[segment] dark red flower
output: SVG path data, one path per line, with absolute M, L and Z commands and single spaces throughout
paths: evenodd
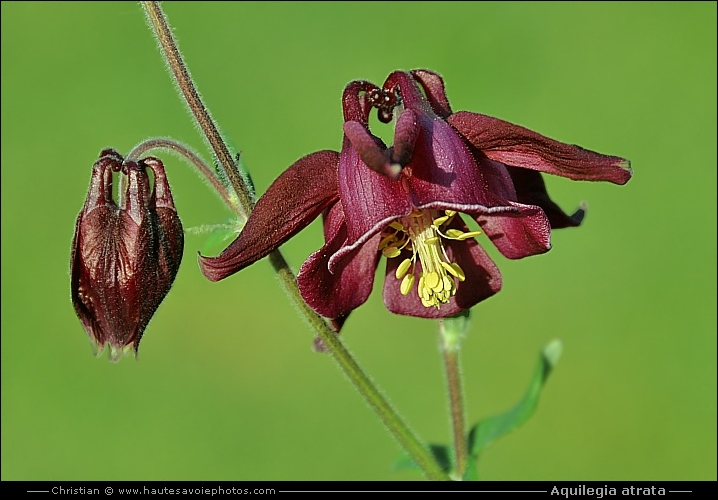
M 350 82 L 343 93 L 344 137 L 341 154 L 326 150 L 303 157 L 282 174 L 259 200 L 241 235 L 217 258 L 200 257 L 201 270 L 212 281 L 223 279 L 265 256 L 323 213 L 325 245 L 306 260 L 296 278 L 305 301 L 322 316 L 341 320 L 368 298 L 380 256 L 387 257 L 384 302 L 393 313 L 429 318 L 449 317 L 495 294 L 501 287 L 501 274 L 474 237 L 481 233 L 470 231 L 458 213 L 472 217 L 505 257 L 516 259 L 549 251 L 551 229 L 580 225 L 584 213 L 583 208 L 568 216 L 549 198 L 540 172 L 581 180 L 627 183 L 632 173 L 628 160 L 554 141 L 522 127 L 477 113 L 451 111 L 440 75 L 427 70 L 394 71 L 381 88 L 365 81 Z M 394 143 L 389 148 L 369 130 L 368 120 L 371 109 L 377 107 L 379 119 L 386 123 L 396 117 Z
M 71 290 L 73 305 L 98 354 L 109 344 L 111 360 L 116 361 L 131 348 L 136 353 L 144 330 L 173 283 L 181 261 L 184 241 L 182 226 L 174 205 L 162 162 L 156 158 L 148 157 L 138 162 L 126 161 L 115 150 L 103 150 L 94 166 L 88 196 L 76 222 L 71 258 Z M 120 207 L 113 201 L 113 171 L 127 177 Z M 150 187 L 147 167 L 154 173 L 154 187 Z

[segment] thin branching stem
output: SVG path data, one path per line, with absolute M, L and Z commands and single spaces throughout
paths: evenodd
M 181 143 L 172 139 L 166 138 L 152 138 L 144 141 L 134 147 L 126 157 L 127 161 L 137 161 L 150 150 L 159 149 L 169 150 L 187 159 L 192 166 L 207 180 L 228 206 L 233 207 L 235 212 L 237 212 L 237 203 L 236 198 L 231 197 L 230 194 L 215 174 L 197 154 L 188 147 Z
M 242 211 L 239 215 L 246 220 L 254 205 L 254 199 L 243 178 L 237 168 L 236 160 L 232 156 L 208 110 L 203 103 L 184 62 L 175 39 L 168 25 L 163 11 L 158 2 L 143 1 L 142 3 L 164 57 L 173 75 L 185 102 L 189 108 L 225 173 L 237 196 Z
M 269 259 L 290 298 L 296 305 L 307 321 L 324 342 L 344 373 L 375 411 L 380 419 L 405 450 L 409 453 L 428 479 L 435 480 L 450 480 L 448 476 L 434 459 L 428 450 L 408 427 L 354 359 L 328 325 L 326 321 L 307 306 L 300 294 L 296 284 L 296 278 L 281 253 L 277 249 L 269 255 Z M 142 4 L 165 59 L 177 83 L 182 95 L 223 168 L 239 200 L 239 207 L 231 207 L 246 220 L 254 205 L 254 200 L 250 190 L 237 168 L 236 163 L 196 89 L 182 58 L 163 11 L 158 2 L 143 1 Z

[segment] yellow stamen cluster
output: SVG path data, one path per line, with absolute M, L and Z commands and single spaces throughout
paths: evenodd
M 480 231 L 465 232 L 455 229 L 442 229 L 450 224 L 456 212 L 448 209 L 439 218 L 437 210 L 417 211 L 392 223 L 383 231 L 379 249 L 386 258 L 397 258 L 405 248 L 412 252 L 412 257 L 404 259 L 396 269 L 396 278 L 402 280 L 400 290 L 403 295 L 409 295 L 416 281 L 415 269 L 417 255 L 421 264 L 422 271 L 418 278 L 417 292 L 424 306 L 440 308 L 441 304 L 448 303 L 451 297 L 456 294 L 457 286 L 456 280 L 464 282 L 466 274 L 456 262 L 450 262 L 441 240 L 442 238 L 462 241 L 480 235 Z

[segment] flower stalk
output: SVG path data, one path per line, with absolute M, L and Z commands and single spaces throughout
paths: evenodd
M 235 212 L 239 211 L 237 199 L 230 194 L 214 173 L 196 153 L 186 146 L 172 139 L 166 138 L 152 138 L 144 141 L 134 147 L 127 156 L 127 161 L 137 161 L 137 159 L 151 150 L 160 149 L 171 151 L 185 158 L 205 178 L 209 181 L 212 187 L 229 207 L 233 207 Z
M 465 412 L 460 365 L 460 336 L 446 328 L 445 320 L 439 320 L 439 326 L 441 350 L 443 357 L 448 390 L 452 429 L 454 456 L 454 472 L 457 479 L 464 476 L 468 457 L 468 451 L 465 427 Z
M 290 298 L 298 307 L 301 313 L 324 343 L 342 370 L 374 410 L 390 432 L 411 456 L 429 480 L 446 480 L 450 479 L 426 448 L 410 429 L 368 377 L 323 318 L 307 306 L 299 291 L 294 274 L 279 250 L 275 249 L 268 253 L 270 262 Z M 184 63 L 163 11 L 158 2 L 143 1 L 142 5 L 159 44 L 163 55 L 178 85 L 184 99 L 216 156 L 235 192 L 239 203 L 229 203 L 230 207 L 246 221 L 255 206 L 253 195 L 238 170 L 236 163 L 211 116 L 205 107 Z

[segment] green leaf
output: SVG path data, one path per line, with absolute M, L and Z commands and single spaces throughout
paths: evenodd
M 226 248 L 227 244 L 236 237 L 237 233 L 233 228 L 227 227 L 221 227 L 213 230 L 205 241 L 202 247 L 202 255 L 216 255 Z
M 563 348 L 562 343 L 558 340 L 554 340 L 544 347 L 541 353 L 531 381 L 527 391 L 522 400 L 513 408 L 506 413 L 483 420 L 474 426 L 469 433 L 469 453 L 477 459 L 486 447 L 499 437 L 517 428 L 529 419 L 535 411 L 542 388 L 561 355 Z
M 429 447 L 431 453 L 444 472 L 450 472 L 452 465 L 452 458 L 453 454 L 452 447 L 444 445 L 430 444 Z M 421 471 L 421 469 L 409 454 L 405 454 L 395 461 L 393 465 L 393 470 L 405 470 L 407 469 Z
M 256 200 L 256 189 L 252 178 L 241 157 L 240 153 L 237 153 L 235 157 L 238 168 L 240 173 L 245 181 L 245 185 L 249 188 L 249 191 L 253 200 Z
M 238 172 L 242 177 L 246 186 L 247 186 L 253 199 L 256 199 L 256 190 L 251 175 L 241 159 L 241 153 L 223 131 L 219 130 L 220 135 L 236 164 Z M 216 174 L 221 183 L 232 193 L 233 189 L 225 172 L 216 155 L 213 155 L 213 160 Z
M 232 217 L 223 223 L 212 225 L 206 225 L 197 227 L 187 228 L 185 233 L 192 234 L 207 234 L 209 235 L 202 246 L 201 251 L 202 255 L 218 255 L 228 244 L 232 240 L 239 234 L 243 226 L 242 222 L 237 217 Z
M 542 388 L 561 355 L 563 348 L 562 343 L 558 340 L 554 340 L 545 346 L 541 351 L 538 362 L 526 394 L 518 404 L 506 413 L 483 420 L 474 426 L 468 434 L 468 444 L 469 454 L 464 474 L 461 479 L 465 481 L 479 481 L 477 463 L 480 455 L 487 446 L 499 437 L 517 428 L 529 419 L 535 411 Z M 445 472 L 451 473 L 453 466 L 453 446 L 431 444 L 430 449 L 431 453 Z M 468 325 L 468 313 L 460 318 L 454 317 L 451 322 L 452 334 L 463 335 Z M 392 465 L 395 470 L 404 469 L 421 470 L 409 455 L 403 455 Z
M 467 458 L 467 460 L 464 474 L 462 478 L 463 481 L 477 481 L 479 480 L 477 464 L 477 457 L 470 455 Z

